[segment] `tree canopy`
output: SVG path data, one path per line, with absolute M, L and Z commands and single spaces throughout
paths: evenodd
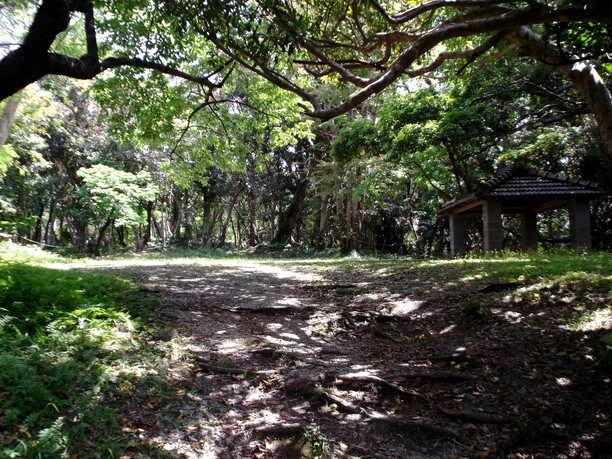
M 284 1 L 255 0 L 248 2 L 220 1 L 141 1 L 43 0 L 37 5 L 28 1 L 13 2 L 3 8 L 4 15 L 20 8 L 36 9 L 23 40 L 0 61 L 0 101 L 47 74 L 59 74 L 87 80 L 111 68 L 130 67 L 141 69 L 142 77 L 147 79 L 149 71 L 157 71 L 193 82 L 206 89 L 208 95 L 221 86 L 235 63 L 239 63 L 278 86 L 295 93 L 310 105 L 306 113 L 323 121 L 350 111 L 403 77 L 434 76 L 450 61 L 461 61 L 455 73 L 468 74 L 509 53 L 520 53 L 556 67 L 575 85 L 595 116 L 608 149 L 612 154 L 612 96 L 596 69 L 609 69 L 611 64 L 609 39 L 612 8 L 607 0 L 572 0 L 511 2 L 500 0 L 480 0 L 401 2 L 375 0 L 326 2 L 318 0 Z M 308 77 L 342 86 L 355 87 L 338 101 L 326 100 L 318 84 Z M 76 29 L 80 37 L 80 46 L 62 50 L 60 38 Z
M 4 3 L 0 9 L 1 34 L 0 83 L 0 154 L 2 227 L 30 240 L 97 252 L 132 246 L 140 250 L 150 243 L 254 246 L 262 243 L 306 245 L 323 249 L 408 251 L 423 255 L 445 251 L 444 223 L 434 218 L 437 205 L 452 197 L 473 191 L 502 165 L 511 161 L 600 181 L 605 188 L 612 182 L 605 172 L 611 158 L 610 9 L 606 1 L 539 1 L 511 2 L 495 0 L 400 2 L 303 0 L 299 1 L 94 1 L 24 0 Z M 602 241 L 609 221 L 610 206 L 599 203 L 593 215 Z M 478 246 L 479 234 L 469 227 L 474 248 Z M 551 235 L 563 219 L 551 217 Z M 144 176 L 153 186 L 141 189 Z M 115 180 L 124 185 L 105 186 Z

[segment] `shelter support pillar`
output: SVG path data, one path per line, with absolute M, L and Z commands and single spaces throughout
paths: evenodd
M 452 257 L 464 255 L 466 251 L 465 222 L 465 216 L 462 214 L 450 214 L 449 217 L 450 239 L 450 253 Z
M 485 252 L 492 251 L 499 251 L 503 250 L 503 232 L 502 223 L 501 202 L 497 201 L 484 201 L 482 209 L 483 223 L 484 248 Z
M 521 249 L 524 251 L 537 250 L 538 246 L 537 214 L 536 212 L 526 212 L 521 214 Z
M 588 200 L 572 200 L 569 206 L 570 228 L 570 238 L 572 248 L 581 247 L 591 247 L 591 232 L 590 209 Z

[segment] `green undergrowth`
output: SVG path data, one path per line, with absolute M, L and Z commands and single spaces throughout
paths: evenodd
M 134 453 L 158 457 L 159 450 L 154 444 L 136 439 L 125 413 L 153 411 L 170 403 L 180 392 L 165 375 L 168 361 L 164 351 L 150 345 L 140 322 L 150 322 L 148 315 L 155 312 L 155 304 L 146 303 L 137 287 L 128 281 L 96 272 L 89 264 L 66 259 L 41 250 L 0 243 L 0 459 L 14 457 L 50 458 L 75 456 L 80 458 L 113 457 Z M 490 307 L 489 297 L 481 296 L 490 287 L 499 300 L 523 308 L 556 307 L 566 326 L 586 330 L 589 323 L 609 320 L 612 291 L 612 253 L 563 251 L 433 260 L 363 257 L 355 254 L 339 258 L 317 257 L 259 260 L 263 263 L 286 263 L 289 269 L 319 270 L 322 275 L 339 269 L 359 274 L 387 276 L 406 293 L 415 292 L 418 300 L 467 301 L 479 309 Z M 612 333 L 603 326 L 594 338 L 601 342 L 601 364 L 612 367 Z M 198 261 L 224 257 L 201 252 L 181 253 L 177 260 L 177 266 L 187 257 Z M 144 255 L 126 260 L 155 259 L 158 255 Z M 175 258 L 164 256 L 170 266 Z
M 0 248 L 0 458 L 21 457 L 43 458 L 68 457 L 76 453 L 80 457 L 119 457 L 126 441 L 113 402 L 118 381 L 124 379 L 131 364 L 137 359 L 141 365 L 146 345 L 141 338 L 136 319 L 147 305 L 141 304 L 136 287 L 124 280 L 91 272 L 69 269 L 65 266 L 39 265 L 35 263 L 64 263 L 68 261 L 39 251 L 4 246 Z
M 337 260 L 333 267 L 347 270 L 364 268 L 371 269 L 391 269 L 399 271 L 411 271 L 423 273 L 436 273 L 441 275 L 443 279 L 450 278 L 458 281 L 462 280 L 485 279 L 492 281 L 519 281 L 528 279 L 545 278 L 582 273 L 608 276 L 612 275 L 612 253 L 604 252 L 569 250 L 541 251 L 533 253 L 517 253 L 511 252 L 482 255 L 474 255 L 463 258 L 439 259 L 426 259 L 422 260 L 399 257 L 386 258 L 347 256 Z M 322 267 L 326 265 L 326 260 L 321 260 Z
M 322 259 L 314 263 L 321 271 L 341 269 L 356 275 L 372 273 L 382 276 L 390 276 L 409 290 L 412 286 L 418 289 L 415 299 L 454 302 L 467 301 L 464 305 L 469 309 L 482 303 L 501 302 L 509 309 L 513 305 L 521 305 L 533 312 L 550 305 L 552 312 L 556 311 L 557 326 L 584 331 L 598 329 L 600 333 L 608 333 L 606 339 L 612 341 L 610 326 L 612 320 L 612 253 L 581 250 L 555 250 L 532 253 L 502 253 L 469 256 L 465 258 L 414 260 L 399 257 L 395 259 L 380 259 L 349 257 L 330 263 Z

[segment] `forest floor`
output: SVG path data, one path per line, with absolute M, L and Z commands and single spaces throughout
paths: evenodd
M 354 457 L 358 458 L 541 457 L 608 457 L 612 449 L 612 391 L 610 386 L 612 313 L 610 299 L 612 287 L 609 258 L 599 267 L 559 266 L 545 257 L 441 261 L 345 260 L 155 260 L 97 263 L 86 268 L 123 277 L 138 284 L 143 294 L 159 302 L 159 310 L 152 314 L 147 342 L 167 358 L 154 372 L 168 382 L 166 390 L 157 392 L 135 381 L 115 403 L 123 421 L 122 432 L 133 437 L 134 449 L 123 457 L 141 457 L 139 445 L 149 444 L 159 457 L 233 458 Z

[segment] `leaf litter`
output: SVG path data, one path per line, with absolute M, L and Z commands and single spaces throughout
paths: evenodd
M 145 294 L 159 301 L 159 310 L 150 342 L 167 355 L 167 380 L 176 396 L 143 405 L 126 397 L 123 401 L 124 432 L 134 437 L 134 452 L 127 451 L 125 457 L 142 457 L 138 445 L 149 444 L 158 457 L 288 458 L 297 457 L 451 458 L 605 457 L 612 449 L 610 363 L 601 358 L 607 350 L 602 338 L 609 333 L 609 325 L 594 329 L 568 326 L 586 308 L 598 317 L 609 313 L 609 291 L 542 285 L 527 281 L 475 279 L 461 283 L 461 266 L 420 269 L 388 262 L 384 267 L 356 263 L 346 266 L 297 260 L 292 262 L 216 260 L 204 262 L 113 266 L 103 268 L 138 282 Z M 165 331 L 174 330 L 169 339 L 158 339 Z

